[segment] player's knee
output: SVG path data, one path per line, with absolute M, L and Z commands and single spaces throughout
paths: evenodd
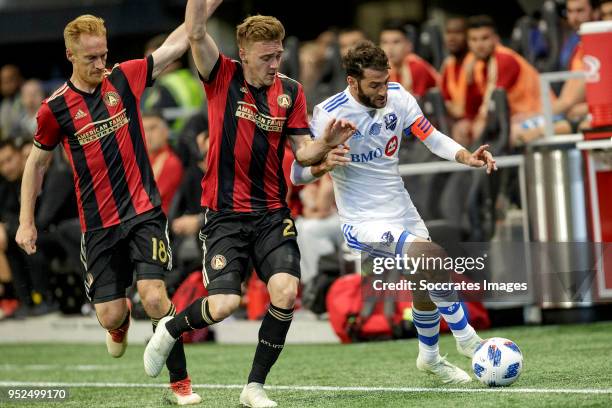
M 109 309 L 97 313 L 98 320 L 100 324 L 103 328 L 107 330 L 111 330 L 115 329 L 121 325 L 125 319 L 127 311 L 119 308 Z
M 221 294 L 209 296 L 208 301 L 208 305 L 211 316 L 215 321 L 221 321 L 229 316 L 239 307 L 240 303 L 240 296 L 231 294 Z
M 284 288 L 277 297 L 273 304 L 279 307 L 288 309 L 294 307 L 295 302 L 297 295 L 297 289 L 289 288 Z
M 294 306 L 298 290 L 298 279 L 288 274 L 273 275 L 268 284 L 271 301 L 275 306 L 283 308 L 291 308 Z
M 142 304 L 145 310 L 149 315 L 156 316 L 161 313 L 165 312 L 162 307 L 163 299 L 164 301 L 164 297 L 160 292 L 156 292 L 150 291 L 152 292 L 148 292 L 146 296 L 142 297 Z
M 141 300 L 143 306 L 148 315 L 153 316 L 158 316 L 167 312 L 169 300 L 168 300 L 164 283 L 160 280 L 147 280 L 145 281 L 139 281 L 138 287 Z

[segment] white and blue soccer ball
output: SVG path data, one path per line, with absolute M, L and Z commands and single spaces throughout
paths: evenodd
M 495 337 L 484 340 L 476 350 L 472 360 L 472 367 L 474 374 L 478 380 L 484 384 L 492 387 L 497 386 L 509 386 L 518 379 L 523 367 L 523 356 L 518 346 L 513 341 L 503 338 Z

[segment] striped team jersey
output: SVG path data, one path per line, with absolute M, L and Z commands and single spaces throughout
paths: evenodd
M 129 61 L 116 65 L 106 73 L 100 85 L 90 94 L 79 90 L 69 81 L 42 103 L 37 116 L 38 127 L 34 139 L 34 144 L 41 149 L 51 150 L 61 143 L 67 154 L 73 171 L 81 228 L 83 232 L 96 230 L 116 225 L 159 206 L 161 201 L 147 154 L 139 105 L 144 88 L 152 84 L 153 59 L 150 55 L 147 59 Z
M 342 222 L 352 224 L 375 220 L 386 220 L 395 221 L 417 213 L 398 170 L 398 154 L 402 135 L 409 137 L 415 136 L 423 140 L 431 134 L 434 129 L 430 122 L 424 117 L 414 97 L 407 92 L 399 83 L 389 81 L 386 107 L 378 109 L 369 108 L 355 100 L 348 89 L 322 102 L 315 107 L 311 124 L 311 131 L 315 138 L 321 137 L 326 126 L 332 118 L 350 120 L 356 125 L 357 130 L 345 144 L 350 148 L 348 155 L 351 160 L 348 166 L 335 168 L 331 173 L 334 184 L 335 199 Z
M 285 198 L 287 190 L 282 164 L 288 136 L 309 134 L 305 95 L 299 83 L 279 73 L 270 87 L 255 88 L 247 83 L 240 63 L 221 54 L 204 85 L 208 100 L 209 134 L 210 145 L 207 160 L 207 171 L 202 183 L 203 191 L 201 205 L 216 211 L 251 212 L 279 209 L 287 206 Z

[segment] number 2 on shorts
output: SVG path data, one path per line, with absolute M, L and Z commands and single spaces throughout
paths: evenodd
M 283 236 L 286 237 L 291 236 L 295 236 L 296 234 L 294 227 L 294 223 L 292 219 L 288 218 L 283 220 L 283 224 L 287 224 L 283 231 Z

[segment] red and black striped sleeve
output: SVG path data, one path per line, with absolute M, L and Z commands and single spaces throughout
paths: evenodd
M 233 75 L 236 70 L 236 62 L 222 53 L 218 53 L 220 54 L 207 79 L 204 79 L 200 74 L 200 78 L 204 84 L 205 89 L 207 96 L 209 99 L 220 92 L 227 92 L 227 84 L 231 80 Z
M 301 84 L 298 83 L 293 109 L 291 111 L 287 120 L 287 134 L 292 135 L 306 135 L 310 133 L 308 122 L 306 99 Z
M 154 64 L 153 56 L 151 54 L 145 59 L 130 60 L 119 64 L 119 68 L 124 74 L 134 95 L 139 99 L 146 87 L 150 87 L 154 82 L 152 75 Z
M 44 150 L 53 150 L 56 145 L 60 143 L 62 136 L 61 128 L 57 120 L 45 100 L 42 104 L 37 113 L 37 129 L 33 141 L 35 146 Z

